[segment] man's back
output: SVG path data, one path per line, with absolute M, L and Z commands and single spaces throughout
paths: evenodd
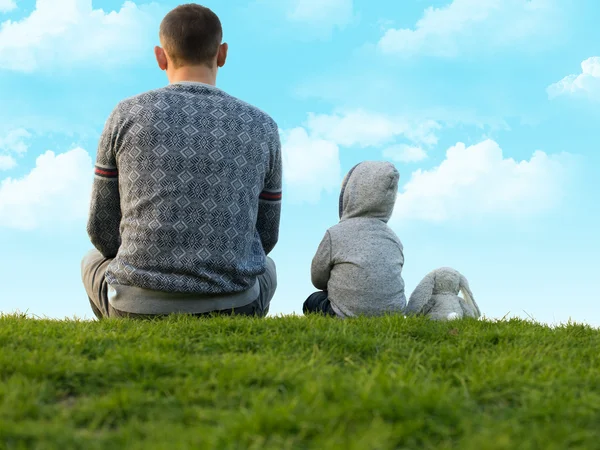
M 216 88 L 217 73 L 226 63 L 228 50 L 219 17 L 209 8 L 193 3 L 176 6 L 161 21 L 159 33 L 160 46 L 155 46 L 154 53 L 159 68 L 166 73 L 170 85 L 120 102 L 107 121 L 98 147 L 87 232 L 95 248 L 82 259 L 82 280 L 93 311 L 97 318 L 166 315 L 176 313 L 201 314 L 239 314 L 265 317 L 277 286 L 276 265 L 268 255 L 277 243 L 281 208 L 281 146 L 276 124 L 268 115 Z
M 249 289 L 265 268 L 265 256 L 277 242 L 281 190 L 281 154 L 276 124 L 268 115 L 210 85 L 187 82 L 174 84 L 126 100 L 120 103 L 109 119 L 98 152 L 95 188 L 106 202 L 100 201 L 92 208 L 88 230 L 94 244 L 107 257 L 116 256 L 108 268 L 106 278 L 109 284 L 131 286 L 165 292 L 220 294 L 240 292 Z M 107 212 L 106 207 L 121 208 L 120 232 L 113 218 L 119 215 L 115 212 Z M 117 182 L 119 201 L 114 203 L 115 187 Z

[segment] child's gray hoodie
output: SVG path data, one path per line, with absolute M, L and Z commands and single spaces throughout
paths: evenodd
M 328 296 L 335 312 L 342 317 L 351 317 L 361 315 L 376 316 L 388 313 L 401 313 L 406 305 L 403 279 L 401 273 L 404 264 L 403 247 L 400 240 L 387 224 L 392 214 L 397 194 L 399 174 L 392 163 L 368 161 L 356 165 L 347 175 L 342 186 L 339 205 L 340 222 L 327 231 L 312 262 L 311 275 L 313 285 L 318 289 L 328 291 Z

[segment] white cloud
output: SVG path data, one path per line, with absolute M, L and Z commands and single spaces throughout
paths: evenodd
M 7 12 L 14 10 L 17 6 L 15 1 L 13 0 L 0 0 L 0 13 Z
M 596 56 L 587 59 L 581 63 L 582 74 L 575 74 L 567 76 L 558 82 L 553 84 L 548 87 L 547 91 L 550 98 L 554 98 L 561 95 L 577 95 L 579 94 L 600 99 L 600 57 Z
M 451 4 L 438 8 L 429 7 L 425 10 L 422 18 L 418 21 L 413 29 L 388 29 L 380 40 L 378 46 L 385 53 L 408 55 L 425 54 L 441 57 L 453 57 L 463 52 L 467 47 L 483 43 L 486 49 L 512 45 L 518 42 L 522 45 L 531 43 L 530 37 L 534 35 L 550 35 L 556 15 L 555 0 L 453 0 Z
M 303 127 L 297 127 L 282 134 L 285 182 L 289 189 L 286 196 L 311 202 L 318 201 L 322 191 L 330 192 L 339 188 L 340 176 L 340 147 L 378 147 L 385 144 L 393 144 L 399 137 L 421 145 L 432 145 L 438 142 L 434 131 L 441 127 L 437 122 L 429 120 L 415 122 L 402 117 L 397 117 L 360 110 L 355 110 L 328 115 L 309 113 L 307 120 Z M 422 158 L 415 147 L 405 151 L 404 159 Z M 399 157 L 396 151 L 393 156 Z
M 37 158 L 36 165 L 29 174 L 19 179 L 7 178 L 0 182 L 0 226 L 19 229 L 33 229 L 57 223 L 66 223 L 70 221 L 83 219 L 87 216 L 92 182 L 92 159 L 86 151 L 80 148 L 76 148 L 65 153 L 56 155 L 52 151 L 48 151 Z
M 396 117 L 360 110 L 356 110 L 338 114 L 327 115 L 323 114 L 309 114 L 307 126 L 315 136 L 335 142 L 340 146 L 349 147 L 355 146 L 366 147 L 388 144 L 396 138 L 402 136 L 414 142 L 432 145 L 437 143 L 437 138 L 434 131 L 441 127 L 434 121 L 413 122 L 403 117 Z
M 287 18 L 293 22 L 306 23 L 314 26 L 327 28 L 338 27 L 342 27 L 350 23 L 353 17 L 353 0 L 292 0 L 289 5 L 287 12 Z
M 6 21 L 0 25 L 0 69 L 29 72 L 42 68 L 55 67 L 63 68 L 70 65 L 90 65 L 105 67 L 145 57 L 151 57 L 151 43 L 157 32 L 156 26 L 157 18 L 155 5 L 139 7 L 131 1 L 125 1 L 119 11 L 106 12 L 101 9 L 93 9 L 91 0 L 37 0 L 35 8 L 30 15 L 19 21 Z
M 27 141 L 32 135 L 26 130 L 22 128 L 18 128 L 10 131 L 5 134 L 0 134 L 0 171 L 4 171 L 9 170 L 17 166 L 17 162 L 13 155 L 14 154 L 21 155 L 28 151 L 28 145 Z
M 550 156 L 540 151 L 534 152 L 530 160 L 518 161 L 503 156 L 502 150 L 497 143 L 491 140 L 486 140 L 478 144 L 467 147 L 461 142 L 447 150 L 446 158 L 439 166 L 427 171 L 416 170 L 398 195 L 394 216 L 396 221 L 415 220 L 438 222 L 468 218 L 475 219 L 485 217 L 523 217 L 532 216 L 549 210 L 555 206 L 561 199 L 568 172 L 568 154 Z
M 22 128 L 18 128 L 10 131 L 5 134 L 0 134 L 0 152 L 11 153 L 24 154 L 28 149 L 27 140 L 32 136 L 27 130 Z
M 304 128 L 299 127 L 282 133 L 282 151 L 285 182 L 287 187 L 286 196 L 295 201 L 317 202 L 323 191 L 330 192 L 338 187 L 341 179 L 341 170 L 339 156 L 339 148 L 336 143 L 310 136 Z
M 432 145 L 437 143 L 436 130 L 441 127 L 437 122 L 430 120 L 418 122 L 399 117 L 361 110 L 355 110 L 331 114 L 317 114 L 309 113 L 305 125 L 282 133 L 285 183 L 289 187 L 286 196 L 313 202 L 318 201 L 322 191 L 330 192 L 339 188 L 340 176 L 340 162 L 339 155 L 341 147 L 377 147 L 387 144 L 393 144 L 400 138 L 422 145 Z M 401 158 L 413 161 L 423 158 L 424 151 L 417 146 L 407 147 L 403 155 L 399 155 L 398 148 L 390 147 L 394 150 L 393 159 Z
M 406 163 L 418 162 L 423 160 L 427 158 L 427 153 L 421 147 L 405 145 L 406 144 L 401 144 L 386 148 L 383 152 L 383 157 L 388 158 L 394 161 Z
M 2 171 L 9 170 L 13 168 L 17 165 L 16 161 L 13 156 L 7 155 L 1 155 L 0 153 L 0 171 Z

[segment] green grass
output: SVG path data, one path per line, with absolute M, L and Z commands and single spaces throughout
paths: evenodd
M 600 331 L 585 326 L 571 325 L 553 329 L 524 321 L 432 323 L 424 319 L 387 318 L 346 320 L 312 317 L 290 317 L 262 320 L 238 318 L 194 319 L 185 317 L 153 322 L 106 321 L 94 322 L 32 320 L 14 316 L 0 317 L 0 449 L 175 449 L 179 448 L 220 449 L 492 449 L 600 449 Z

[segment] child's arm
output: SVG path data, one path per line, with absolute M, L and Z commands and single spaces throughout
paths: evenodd
M 332 254 L 331 247 L 331 237 L 329 231 L 327 231 L 319 246 L 315 256 L 313 259 L 311 269 L 311 279 L 314 287 L 320 290 L 327 290 L 327 286 L 330 276 L 330 272 L 333 265 L 331 255 Z

